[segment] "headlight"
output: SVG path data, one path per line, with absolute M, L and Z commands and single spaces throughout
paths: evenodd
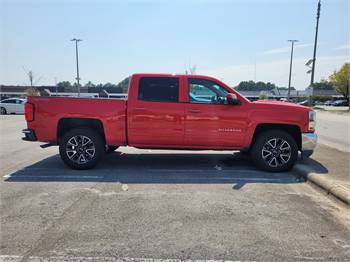
M 316 112 L 314 111 L 310 111 L 309 114 L 309 123 L 308 128 L 310 131 L 314 131 L 316 126 Z

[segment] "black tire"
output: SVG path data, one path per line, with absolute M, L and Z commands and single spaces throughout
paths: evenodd
M 244 156 L 250 156 L 250 149 L 242 149 L 241 151 L 240 149 L 240 154 Z
M 107 146 L 106 151 L 107 155 L 108 154 L 112 153 L 119 148 L 118 146 Z
M 282 172 L 290 170 L 294 165 L 297 160 L 298 156 L 298 147 L 294 138 L 285 131 L 277 130 L 272 130 L 259 134 L 254 143 L 251 152 L 251 157 L 254 163 L 260 168 L 267 171 L 274 172 Z
M 3 107 L 1 107 L 0 110 L 0 114 L 2 115 L 6 115 L 7 113 L 6 109 Z
M 89 128 L 77 128 L 69 131 L 60 139 L 59 150 L 61 158 L 66 165 L 73 169 L 83 170 L 90 169 L 96 166 L 105 153 L 105 147 L 104 142 L 101 136 L 95 131 Z

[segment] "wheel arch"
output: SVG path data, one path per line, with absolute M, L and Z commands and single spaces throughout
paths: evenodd
M 102 138 L 105 143 L 106 143 L 104 128 L 102 121 L 98 119 L 90 118 L 62 118 L 58 121 L 57 130 L 57 143 L 59 143 L 60 139 L 61 138 L 70 130 L 74 129 L 75 128 L 88 128 L 93 129 L 93 130 L 98 132 Z
M 279 130 L 284 131 L 290 135 L 294 138 L 298 147 L 298 151 L 302 149 L 301 130 L 299 126 L 295 125 L 285 124 L 259 124 L 255 129 L 252 140 L 251 145 L 252 146 L 256 140 L 258 136 L 262 133 L 273 130 Z

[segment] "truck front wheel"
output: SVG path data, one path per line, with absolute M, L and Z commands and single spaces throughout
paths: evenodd
M 67 132 L 60 140 L 59 146 L 59 150 L 61 158 L 65 164 L 72 168 L 81 170 L 90 169 L 97 165 L 97 164 L 104 154 L 104 143 L 102 137 L 95 131 L 89 128 L 76 128 Z
M 298 148 L 296 143 L 293 137 L 284 131 L 277 130 L 273 130 L 259 134 L 252 147 L 251 154 L 253 160 L 257 166 L 267 171 L 274 172 L 281 172 L 290 170 L 293 166 L 297 160 L 298 156 Z

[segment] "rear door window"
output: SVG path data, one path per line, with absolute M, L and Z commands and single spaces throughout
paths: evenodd
M 178 102 L 179 98 L 179 78 L 175 77 L 142 77 L 139 82 L 139 88 L 138 99 L 143 101 L 164 102 Z

